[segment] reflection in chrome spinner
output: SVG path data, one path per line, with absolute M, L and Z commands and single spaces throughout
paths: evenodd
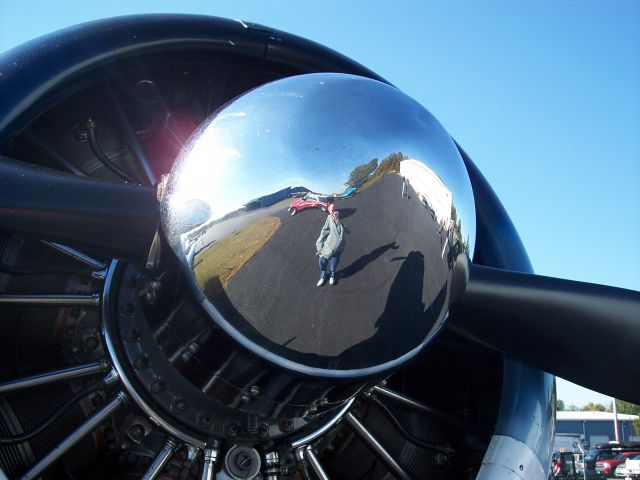
M 428 111 L 395 88 L 370 79 L 342 74 L 311 74 L 280 80 L 257 88 L 231 102 L 209 120 L 195 133 L 173 168 L 162 201 L 162 226 L 175 253 L 191 274 L 194 289 L 210 316 L 236 340 L 274 363 L 300 372 L 340 378 L 377 374 L 398 366 L 416 354 L 444 324 L 449 306 L 453 266 L 459 254 L 471 256 L 475 238 L 475 211 L 469 178 L 454 142 Z

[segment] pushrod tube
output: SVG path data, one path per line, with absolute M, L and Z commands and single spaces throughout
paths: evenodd
M 111 102 L 114 107 L 123 131 L 127 141 L 141 170 L 143 171 L 147 180 L 150 185 L 155 185 L 157 182 L 156 178 L 150 166 L 146 155 L 132 126 L 128 117 L 124 111 L 121 103 L 113 92 L 110 92 L 110 98 Z
M 100 360 L 102 361 L 57 370 L 36 375 L 21 378 L 2 383 L 0 383 L 0 394 L 4 394 L 27 388 L 33 387 L 64 380 L 68 380 L 92 375 L 105 372 L 108 367 L 108 363 L 104 360 Z
M 99 307 L 101 299 L 99 294 L 67 294 L 17 295 L 10 295 L 0 295 L 0 306 L 56 306 Z
M 424 413 L 432 417 L 446 422 L 461 430 L 479 435 L 483 437 L 488 436 L 486 431 L 476 425 L 471 424 L 455 416 L 425 404 L 385 387 L 379 386 L 375 386 L 371 391 L 372 394 L 378 394 L 393 400 L 402 405 Z
M 314 472 L 318 480 L 329 480 L 328 476 L 314 452 L 311 446 L 307 446 L 304 451 L 304 455 L 311 468 Z
M 349 412 L 345 415 L 345 420 L 350 427 L 384 464 L 388 467 L 392 474 L 399 478 L 401 480 L 411 480 L 410 476 L 407 473 L 398 463 L 353 414 Z
M 320 428 L 312 433 L 293 442 L 292 443 L 292 447 L 294 450 L 302 446 L 305 446 L 312 442 L 323 435 L 340 421 L 345 414 L 350 408 L 356 398 L 352 398 L 327 422 Z
M 120 391 L 110 402 L 88 419 L 55 447 L 55 448 L 42 458 L 25 473 L 21 480 L 31 480 L 36 478 L 44 471 L 87 435 L 100 425 L 103 421 L 121 407 L 126 402 L 126 394 Z
M 27 130 L 22 133 L 34 146 L 67 170 L 71 173 L 81 176 L 87 176 L 86 172 L 85 172 L 76 165 L 68 161 L 38 136 L 32 133 Z
M 165 442 L 162 448 L 147 471 L 144 475 L 141 480 L 152 480 L 156 479 L 164 467 L 169 461 L 178 447 L 178 445 L 176 441 L 170 438 L 168 438 Z
M 419 402 L 401 394 L 387 388 L 379 386 L 374 386 L 371 393 L 377 393 L 389 398 L 397 401 L 397 402 L 414 409 L 422 411 L 429 414 L 433 414 L 435 412 L 431 408 Z
M 204 457 L 202 470 L 200 480 L 213 480 L 215 475 L 215 468 L 217 461 L 219 450 L 217 446 L 212 448 L 204 448 Z
M 106 167 L 120 177 L 128 182 L 137 183 L 137 181 L 112 161 L 109 158 L 100 148 L 97 142 L 96 129 L 96 124 L 90 117 L 87 121 L 86 126 L 88 136 L 89 146 L 99 161 Z
M 92 270 L 96 271 L 105 269 L 107 265 L 73 248 L 58 243 L 42 240 L 42 243 L 59 252 L 69 257 L 75 261 Z

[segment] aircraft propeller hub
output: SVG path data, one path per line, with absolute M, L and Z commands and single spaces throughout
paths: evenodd
M 187 283 L 214 323 L 247 349 L 289 371 L 334 378 L 355 379 L 388 373 L 415 356 L 443 326 L 450 306 L 453 268 L 459 254 L 472 255 L 475 241 L 475 210 L 469 177 L 456 146 L 442 126 L 426 109 L 394 87 L 368 78 L 344 74 L 315 73 L 286 78 L 263 85 L 231 101 L 202 124 L 183 149 L 162 189 L 161 222 L 169 243 L 184 269 Z

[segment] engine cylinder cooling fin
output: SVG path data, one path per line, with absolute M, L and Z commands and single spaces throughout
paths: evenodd
M 56 447 L 43 457 L 22 476 L 20 480 L 30 480 L 36 478 L 75 445 L 79 442 L 119 408 L 122 407 L 127 397 L 123 392 L 119 392 L 111 401 L 89 418 L 60 443 Z
M 103 313 L 105 343 L 125 386 L 136 403 L 159 424 L 178 439 L 203 448 L 209 438 L 256 444 L 296 437 L 295 444 L 310 442 L 325 433 L 348 409 L 354 396 L 363 387 L 357 383 L 305 377 L 268 364 L 256 356 L 242 349 L 220 331 L 190 298 L 178 276 L 149 277 L 146 272 L 120 262 L 113 262 L 105 286 Z
M 362 440 L 389 469 L 394 475 L 403 480 L 411 480 L 411 478 L 406 471 L 388 451 L 351 412 L 346 415 L 346 421 L 353 430 Z
M 28 466 L 51 450 L 85 418 L 87 403 L 81 403 L 68 385 L 61 383 L 45 386 L 46 394 L 39 388 L 16 392 L 0 399 L 0 466 L 10 478 L 16 478 L 26 470 Z M 75 468 L 83 465 L 95 458 L 96 447 L 93 441 L 85 438 L 74 447 L 65 458 L 65 463 Z M 75 402 L 69 403 L 75 397 Z

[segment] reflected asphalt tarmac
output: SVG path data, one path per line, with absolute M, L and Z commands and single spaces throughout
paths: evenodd
M 348 199 L 336 200 L 336 208 L 340 210 L 346 231 L 346 244 L 338 266 L 338 280 L 336 285 L 315 286 L 320 274 L 314 245 L 327 216 L 319 210 L 304 210 L 291 218 L 285 208 L 274 214 L 282 219 L 281 226 L 260 251 L 255 254 L 229 282 L 223 304 L 229 307 L 223 313 L 237 327 L 255 340 L 261 338 L 272 347 L 277 344 L 281 353 L 291 357 L 301 354 L 300 361 L 335 368 L 360 368 L 385 361 L 408 351 L 424 338 L 434 323 L 433 311 L 427 308 L 433 300 L 440 307 L 448 302 L 444 281 L 449 273 L 441 258 L 441 241 L 437 232 L 438 226 L 411 188 L 409 200 L 401 198 L 402 181 L 399 176 L 392 174 L 382 178 L 367 189 Z

